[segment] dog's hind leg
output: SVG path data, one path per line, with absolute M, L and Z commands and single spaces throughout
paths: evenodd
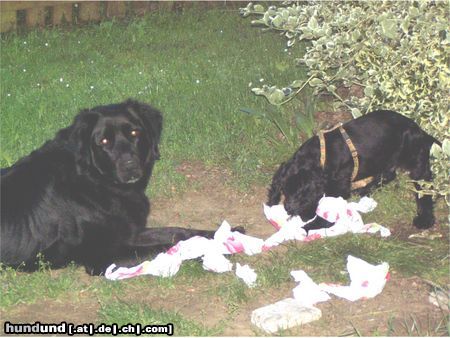
M 431 227 L 434 225 L 435 219 L 433 213 L 433 201 L 431 196 L 427 195 L 420 197 L 418 193 L 415 193 L 415 196 L 417 208 L 417 215 L 413 221 L 414 226 L 420 229 L 426 229 Z M 432 181 L 432 174 L 429 161 L 429 155 L 430 147 L 423 146 L 418 149 L 415 158 L 414 167 L 410 171 L 409 177 L 413 180 L 419 180 Z M 416 190 L 420 192 L 420 184 L 414 183 Z
M 145 228 L 133 239 L 124 247 L 121 248 L 119 252 L 114 255 L 107 254 L 102 257 L 97 257 L 97 261 L 84 264 L 87 273 L 91 275 L 97 275 L 104 274 L 107 267 L 114 262 L 118 266 L 132 267 L 154 257 L 157 254 L 165 251 L 181 240 L 186 240 L 195 236 L 200 236 L 210 238 L 214 237 L 215 231 L 207 230 L 188 229 L 179 227 L 163 227 L 161 228 Z M 230 230 L 245 233 L 244 227 L 235 227 Z
M 396 179 L 397 175 L 395 168 L 390 170 L 388 170 L 382 173 L 381 178 L 378 186 L 385 185 Z
M 195 236 L 200 236 L 208 238 L 213 238 L 216 231 L 214 230 L 206 230 L 190 229 L 178 227 L 169 227 L 153 228 L 149 227 L 142 230 L 129 244 L 130 246 L 147 248 L 154 247 L 169 247 L 175 244 L 179 241 L 188 239 Z M 242 233 L 246 233 L 243 227 L 235 227 L 230 230 L 233 231 L 237 231 Z

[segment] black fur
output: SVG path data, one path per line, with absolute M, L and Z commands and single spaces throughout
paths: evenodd
M 370 176 L 374 176 L 375 180 L 367 186 L 356 191 L 362 196 L 368 193 L 370 189 L 383 183 L 387 183 L 396 178 L 396 169 L 403 169 L 409 172 L 410 179 L 431 181 L 432 177 L 429 161 L 429 152 L 433 143 L 440 143 L 421 129 L 415 122 L 397 113 L 390 111 L 375 111 L 345 124 L 344 128 L 357 149 L 360 165 L 357 180 Z M 289 161 L 281 164 L 274 176 L 268 195 L 268 205 L 278 204 L 283 194 L 285 198 L 284 203 L 287 212 L 291 215 L 299 215 L 305 221 L 314 217 L 318 202 L 323 195 L 335 197 L 341 196 L 346 199 L 350 197 L 351 181 L 353 162 L 350 152 L 339 130 L 339 128 L 325 134 L 326 150 L 327 156 L 324 170 L 320 164 L 320 149 L 319 138 L 315 136 L 306 141 L 297 151 Z M 416 193 L 417 215 L 412 222 L 415 226 L 422 229 L 431 227 L 435 221 L 433 213 L 433 202 L 431 196 L 425 196 L 420 199 Z M 317 216 L 315 221 L 308 224 L 306 230 L 329 227 L 333 224 Z M 416 189 L 420 188 L 416 183 Z
M 150 208 L 150 204 L 145 194 L 145 189 L 149 181 L 155 161 L 159 158 L 158 146 L 162 128 L 162 116 L 158 111 L 147 105 L 129 100 L 123 103 L 97 107 L 82 111 L 76 116 L 72 125 L 59 131 L 54 139 L 47 142 L 39 149 L 20 160 L 11 167 L 1 170 L 1 263 L 14 267 L 21 266 L 26 270 L 36 270 L 37 256 L 40 252 L 52 267 L 62 267 L 73 261 L 84 266 L 89 274 L 102 274 L 111 263 L 133 265 L 141 261 L 143 256 L 160 252 L 178 241 L 197 235 L 212 237 L 213 231 L 176 228 L 145 228 Z

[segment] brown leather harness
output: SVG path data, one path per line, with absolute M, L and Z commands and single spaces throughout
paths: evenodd
M 349 136 L 343 127 L 341 123 L 330 129 L 318 131 L 318 135 L 320 144 L 320 163 L 323 170 L 325 168 L 326 156 L 326 146 L 324 134 L 332 131 L 338 128 L 348 147 L 352 157 L 354 165 L 352 174 L 351 179 L 351 190 L 353 190 L 365 187 L 368 184 L 373 181 L 374 177 L 373 176 L 369 177 L 356 181 L 354 181 L 357 176 L 359 169 L 359 163 L 358 154 L 356 149 L 354 145 Z

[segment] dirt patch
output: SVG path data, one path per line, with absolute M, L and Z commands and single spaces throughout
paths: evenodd
M 228 170 L 213 168 L 206 169 L 201 163 L 183 163 L 176 170 L 185 175 L 194 187 L 176 199 L 153 199 L 152 204 L 152 210 L 149 220 L 149 226 L 156 224 L 167 226 L 180 226 L 189 228 L 210 229 L 216 229 L 226 219 L 232 226 L 244 226 L 249 234 L 260 237 L 267 237 L 273 233 L 273 229 L 267 222 L 262 212 L 262 206 L 266 199 L 267 191 L 266 187 L 257 186 L 246 192 L 240 192 L 232 188 L 229 182 L 233 178 Z
M 400 279 L 391 280 L 380 295 L 373 299 L 358 301 L 354 303 L 334 298 L 330 301 L 316 305 L 322 312 L 322 319 L 288 331 L 282 334 L 304 336 L 329 336 L 354 335 L 372 336 L 377 335 L 441 335 L 446 324 L 442 321 L 445 315 L 440 309 L 429 304 L 428 299 L 428 291 L 429 287 L 418 278 Z M 265 334 L 251 325 L 250 320 L 251 312 L 257 308 L 291 296 L 293 291 L 289 290 L 283 294 L 260 299 L 243 306 L 239 314 L 235 319 L 232 326 L 225 330 L 224 335 L 244 335 L 248 336 Z M 410 330 L 413 321 L 415 321 L 417 329 Z M 439 327 L 439 323 L 443 328 L 437 332 L 431 332 Z
M 302 335 L 329 335 L 333 336 L 349 334 L 372 335 L 398 335 L 402 336 L 411 335 L 440 335 L 444 331 L 431 332 L 438 328 L 444 316 L 443 312 L 437 307 L 430 304 L 428 300 L 429 286 L 418 278 L 397 278 L 393 277 L 386 285 L 382 293 L 373 299 L 350 302 L 334 298 L 329 302 L 317 305 L 322 310 L 323 316 L 319 321 L 305 326 L 300 331 Z M 411 329 L 413 319 L 416 323 L 416 329 Z
M 32 304 L 21 304 L 5 311 L 0 309 L 0 316 L 2 324 L 0 330 L 0 335 L 4 334 L 3 321 L 9 321 L 12 323 L 27 323 L 34 324 L 35 322 L 59 324 L 64 321 L 68 323 L 72 323 L 76 325 L 87 323 L 92 323 L 97 316 L 97 313 L 100 307 L 96 299 L 91 299 L 88 294 L 81 295 L 75 299 L 72 297 L 53 300 L 45 299 Z
M 319 121 L 318 122 L 317 130 L 326 130 L 330 129 L 334 127 L 340 123 L 345 123 L 349 121 L 353 118 L 350 112 L 344 111 L 338 111 L 334 112 L 326 111 L 319 111 L 314 114 L 315 121 Z

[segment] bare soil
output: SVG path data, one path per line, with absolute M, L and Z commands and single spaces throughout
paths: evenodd
M 405 278 L 394 273 L 382 293 L 373 299 L 351 302 L 334 298 L 330 301 L 318 305 L 324 315 L 320 320 L 283 333 L 289 335 L 314 336 L 361 335 L 369 336 L 378 335 L 415 336 L 446 334 L 445 330 L 433 331 L 440 326 L 445 328 L 448 312 L 431 304 L 428 299 L 431 288 L 429 284 L 417 277 Z M 274 231 L 273 227 L 266 221 L 262 212 L 262 204 L 265 200 L 266 187 L 254 187 L 251 191 L 243 192 L 233 188 L 228 183 L 232 176 L 227 171 L 219 169 L 208 169 L 197 163 L 185 163 L 176 168 L 192 182 L 191 188 L 181 196 L 169 199 L 163 198 L 153 200 L 149 224 L 215 229 L 225 219 L 233 226 L 244 225 L 248 234 L 263 238 L 269 237 Z M 250 321 L 251 312 L 255 309 L 292 296 L 293 284 L 263 292 L 255 290 L 251 292 L 252 298 L 234 309 L 215 293 L 211 291 L 213 284 L 200 283 L 180 288 L 169 288 L 163 294 L 159 293 L 155 294 L 151 289 L 139 288 L 127 294 L 125 299 L 131 303 L 136 302 L 149 305 L 154 309 L 162 309 L 176 311 L 188 319 L 192 319 L 209 327 L 215 326 L 222 322 L 225 328 L 223 332 L 224 336 L 252 336 L 265 334 L 253 326 Z M 46 299 L 30 304 L 21 304 L 6 311 L 1 309 L 0 314 L 2 321 L 25 322 L 59 323 L 63 320 L 77 324 L 97 321 L 100 306 L 95 298 L 87 291 L 55 300 Z M 80 278 L 98 278 L 88 276 L 80 269 Z

